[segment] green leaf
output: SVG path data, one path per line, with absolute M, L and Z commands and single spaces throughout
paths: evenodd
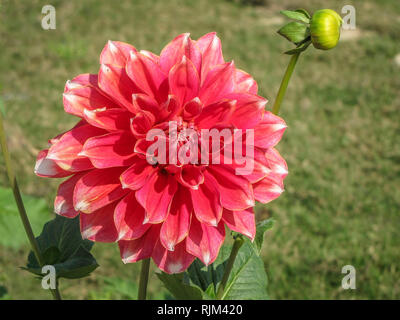
M 99 266 L 90 252 L 93 243 L 87 240 L 83 240 L 80 233 L 79 222 L 79 216 L 73 219 L 69 219 L 61 216 L 57 216 L 54 219 L 44 225 L 42 233 L 36 238 L 38 243 L 39 249 L 43 256 L 45 265 L 53 265 L 56 270 L 56 274 L 57 278 L 67 278 L 72 279 L 81 278 L 87 276 Z M 27 265 L 24 269 L 37 275 L 42 277 L 41 269 L 32 250 L 28 257 L 28 261 Z
M 272 228 L 274 224 L 274 220 L 271 218 L 258 222 L 256 226 L 256 235 L 253 244 L 258 254 L 260 254 L 262 247 L 264 239 L 264 235 L 266 231 Z
M 311 22 L 310 21 L 310 17 L 306 11 L 302 9 L 299 9 L 295 11 L 286 10 L 280 11 L 280 13 L 291 19 L 297 20 L 307 23 Z
M 4 188 L 0 187 L 0 245 L 7 248 L 18 249 L 25 245 L 28 245 L 28 240 L 22 223 L 19 214 L 17 207 L 14 200 L 12 190 L 8 188 Z M 48 205 L 44 199 L 22 195 L 22 196 L 32 228 L 35 234 L 39 233 L 43 225 L 50 217 Z
M 301 13 L 309 19 L 311 19 L 311 15 L 304 9 L 301 8 L 297 9 L 294 11 Z
M 158 275 L 160 279 L 171 293 L 178 299 L 216 299 L 216 293 L 224 272 L 231 250 L 231 245 L 224 245 L 221 249 L 218 257 L 214 263 L 207 267 L 197 258 L 185 273 L 170 275 L 163 273 Z M 245 242 L 240 249 L 237 256 L 227 283 L 223 299 L 227 300 L 244 299 L 268 299 L 267 288 L 267 278 L 262 260 L 250 242 Z
M 184 281 L 186 274 L 183 273 L 170 275 L 161 271 L 160 273 L 156 273 L 157 277 L 161 280 L 167 289 L 173 294 L 176 299 L 183 300 L 203 300 L 203 293 L 201 289 L 195 285 Z
M 310 31 L 308 26 L 302 23 L 296 22 L 291 22 L 283 26 L 279 31 L 278 29 L 278 33 L 290 41 L 296 44 L 300 43 L 306 39 L 310 36 Z
M 305 51 L 311 43 L 311 41 L 309 40 L 299 45 L 294 49 L 289 50 L 285 52 L 285 54 L 292 55 L 301 52 Z

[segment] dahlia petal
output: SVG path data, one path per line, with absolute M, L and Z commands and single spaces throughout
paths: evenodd
M 227 96 L 228 99 L 237 100 L 236 107 L 232 115 L 230 120 L 233 125 L 238 128 L 243 129 L 249 129 L 253 128 L 263 120 L 264 110 L 267 100 L 259 96 L 251 94 L 245 93 L 234 93 Z
M 280 140 L 283 134 L 287 127 L 283 119 L 275 115 L 268 111 L 264 115 L 263 119 L 254 129 L 254 145 L 261 148 L 267 149 L 275 146 Z
M 56 197 L 54 203 L 54 212 L 59 215 L 69 218 L 74 218 L 80 213 L 74 209 L 73 200 L 73 193 L 75 186 L 77 182 L 82 176 L 86 174 L 86 172 L 82 172 L 84 173 L 79 173 L 74 175 L 59 185 Z
M 62 169 L 74 172 L 84 171 L 93 168 L 93 166 L 89 159 L 78 154 L 82 151 L 83 146 L 87 139 L 106 133 L 106 131 L 87 124 L 72 129 L 68 131 L 51 146 L 48 152 L 47 158 L 55 161 Z
M 177 97 L 171 94 L 169 94 L 167 100 L 162 105 L 159 111 L 159 115 L 158 119 L 163 121 L 166 122 L 172 119 L 178 114 L 182 111 L 182 106 L 180 102 Z
M 129 119 L 130 113 L 124 109 L 118 108 L 108 109 L 103 108 L 97 109 L 92 110 L 86 109 L 83 110 L 83 115 L 86 121 L 90 124 L 96 127 L 104 129 L 108 131 L 127 130 L 129 129 Z
M 126 65 L 126 71 L 131 80 L 145 93 L 150 96 L 154 98 L 158 97 L 158 90 L 161 84 L 167 77 L 162 71 L 158 64 L 148 57 L 138 52 L 132 51 Z
M 236 91 L 239 92 L 243 92 L 252 94 L 256 95 L 258 91 L 258 86 L 256 81 L 247 73 L 237 68 L 236 73 Z
M 186 33 L 178 36 L 173 40 L 161 51 L 160 58 L 160 65 L 163 71 L 168 74 L 168 73 L 173 66 L 181 61 L 183 56 L 186 56 L 194 65 L 199 75 L 201 71 L 202 56 L 200 51 L 195 44 L 193 40 L 190 39 L 190 33 Z
M 136 114 L 137 113 L 141 111 L 147 111 L 153 114 L 153 115 L 156 119 L 160 110 L 159 106 L 156 100 L 153 98 L 145 94 L 141 94 L 139 93 L 137 94 L 133 94 L 132 97 L 132 103 L 133 107 L 131 111 Z
M 122 172 L 123 168 L 110 168 L 108 169 L 99 169 L 93 170 L 85 174 L 78 180 L 74 189 L 73 198 L 73 202 L 75 210 L 85 213 L 91 213 L 121 198 L 130 191 L 121 188 L 119 177 Z
M 181 104 L 183 104 L 197 96 L 199 88 L 200 83 L 200 79 L 196 69 L 193 63 L 189 60 L 188 60 L 184 54 L 180 63 L 178 63 L 170 70 L 169 75 L 169 82 L 170 92 L 176 96 L 179 100 Z
M 151 224 L 143 224 L 143 222 L 145 215 L 144 209 L 136 200 L 134 192 L 131 192 L 126 196 L 119 202 L 115 208 L 114 215 L 114 221 L 118 234 L 118 240 L 132 240 L 137 239 L 143 236 L 146 231 L 151 227 Z
M 133 93 L 140 93 L 140 89 L 133 83 L 126 73 L 125 68 L 116 66 L 109 64 L 102 64 L 99 71 L 98 75 L 99 79 L 99 87 L 115 101 L 116 103 L 130 111 L 132 108 L 132 104 L 131 99 Z
M 199 167 L 191 165 L 185 165 L 181 170 L 179 175 L 179 179 L 182 184 L 187 187 L 194 190 L 198 190 L 200 183 L 201 185 L 204 181 L 204 176 L 201 169 Z
M 233 62 L 217 65 L 209 71 L 205 79 L 199 92 L 199 97 L 204 104 L 207 105 L 220 100 L 226 96 L 234 91 L 235 87 L 235 67 Z
M 81 74 L 72 79 L 67 81 L 64 89 L 64 93 L 72 89 L 78 88 L 84 86 L 88 86 L 96 88 L 98 88 L 98 75 L 96 74 L 91 74 L 87 73 L 85 74 Z
M 264 204 L 265 204 L 279 197 L 284 190 L 283 187 L 283 181 L 278 177 L 273 174 L 271 174 L 260 181 L 254 184 L 253 185 L 254 195 L 256 200 Z
M 146 160 L 138 157 L 135 157 L 133 164 L 125 171 L 122 174 L 120 178 L 121 182 L 123 188 L 128 188 L 132 190 L 136 190 L 142 188 L 146 182 L 148 178 L 156 169 L 150 165 Z
M 196 43 L 202 54 L 202 62 L 201 79 L 204 80 L 208 72 L 215 66 L 221 64 L 225 62 L 223 57 L 222 50 L 221 42 L 214 31 L 203 36 L 196 41 Z
M 207 224 L 211 226 L 217 226 L 222 216 L 222 211 L 223 209 L 220 200 L 219 192 L 216 186 L 216 182 L 213 176 L 206 171 L 204 171 L 204 183 L 199 185 L 198 190 L 191 190 L 191 196 L 195 215 L 200 222 Z
M 220 249 L 224 241 L 225 237 L 225 228 L 223 223 L 220 223 L 217 227 L 209 226 L 205 224 L 200 223 L 195 217 L 192 217 L 192 220 L 189 233 L 186 239 L 186 248 L 187 252 L 197 257 L 206 265 L 213 263 L 217 257 Z
M 115 65 L 119 67 L 125 67 L 127 59 L 128 59 L 131 51 L 136 52 L 136 48 L 129 44 L 123 42 L 117 41 L 113 41 L 109 40 L 103 49 L 100 56 L 100 64 L 111 64 Z
M 246 209 L 255 205 L 255 201 L 252 187 L 246 178 L 235 174 L 235 172 L 232 168 L 225 165 L 212 165 L 208 167 L 208 171 L 212 174 L 217 182 L 217 186 L 220 194 L 220 200 L 223 207 L 230 210 L 242 210 Z
M 135 117 L 131 119 L 131 123 L 130 125 L 131 131 L 135 137 L 140 138 L 141 138 L 145 137 L 147 133 L 153 126 L 155 122 L 155 116 L 151 113 L 147 111 L 142 111 L 137 113 Z
M 105 108 L 106 109 L 119 107 L 116 104 L 106 97 L 99 92 L 99 89 L 91 86 L 79 86 L 66 91 L 63 95 L 63 103 L 65 112 L 79 117 L 84 118 L 84 110 L 92 110 Z
M 157 55 L 149 51 L 145 50 L 140 50 L 140 53 L 146 56 L 154 61 L 155 63 L 159 64 L 160 57 Z
M 143 259 L 151 258 L 153 251 L 154 247 L 159 238 L 159 232 L 161 225 L 157 224 L 150 227 L 143 236 L 137 239 L 133 240 L 121 240 L 118 242 L 121 256 L 123 263 L 133 263 Z
M 248 237 L 253 242 L 256 232 L 255 217 L 253 208 L 249 208 L 242 211 L 236 211 L 224 210 L 222 217 L 223 222 L 233 231 L 238 232 Z
M 54 160 L 46 158 L 48 153 L 48 150 L 42 150 L 38 154 L 34 170 L 35 174 L 41 177 L 44 177 L 59 178 L 68 176 L 72 174 L 72 172 L 62 169 Z
M 198 128 L 203 129 L 203 128 L 208 129 L 212 128 L 216 125 L 220 123 L 227 123 L 230 119 L 236 107 L 236 100 L 227 100 L 225 99 L 209 105 L 203 108 L 203 110 L 199 116 L 195 118 L 194 122 Z
M 165 170 L 155 170 L 149 178 L 144 186 L 136 192 L 136 197 L 138 201 L 146 210 L 144 223 L 149 223 L 156 224 L 164 221 L 169 213 L 172 200 L 177 188 L 177 183 L 174 177 L 166 172 Z
M 113 242 L 117 241 L 118 237 L 118 233 L 116 228 L 114 224 L 113 213 L 116 205 L 117 204 L 113 203 L 89 214 L 80 213 L 80 227 L 82 238 L 97 242 Z
M 185 241 L 177 244 L 174 251 L 170 251 L 164 248 L 164 246 L 158 241 L 154 248 L 152 256 L 153 260 L 158 267 L 158 268 L 167 273 L 170 274 L 180 273 L 184 271 L 192 264 L 195 259 L 195 257 L 186 251 L 186 245 Z
M 163 222 L 160 233 L 160 241 L 163 246 L 170 251 L 174 251 L 177 244 L 185 239 L 189 231 L 190 221 L 191 219 L 192 205 L 190 197 L 190 194 L 186 188 L 181 186 L 177 191 L 172 203 L 170 211 L 165 221 Z
M 132 158 L 134 155 L 134 148 L 135 140 L 128 130 L 125 132 L 116 132 L 110 133 L 100 136 L 90 138 L 85 143 L 80 154 L 90 159 L 94 167 L 101 169 L 113 167 L 126 166 L 132 164 Z
M 191 100 L 187 102 L 186 103 L 183 108 L 183 117 L 185 120 L 189 120 L 194 118 L 201 114 L 203 108 L 203 104 L 199 98 L 197 97 L 196 97 Z
M 288 172 L 288 167 L 286 162 L 275 148 L 271 148 L 266 151 L 265 156 L 267 160 L 268 164 L 268 166 L 273 173 L 283 179 L 287 176 Z

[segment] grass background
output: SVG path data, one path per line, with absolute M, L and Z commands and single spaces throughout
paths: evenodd
M 289 127 L 278 149 L 288 162 L 290 172 L 286 182 L 286 192 L 276 201 L 257 208 L 259 219 L 270 216 L 277 220 L 273 230 L 268 235 L 262 252 L 270 282 L 270 296 L 274 299 L 400 299 L 400 293 L 400 148 L 399 144 L 400 66 L 396 62 L 400 49 L 400 5 L 398 0 L 372 1 L 263 0 L 257 7 L 244 1 L 208 0 L 63 1 L 47 0 L 18 1 L 2 0 L 0 6 L 0 107 L 6 114 L 9 144 L 23 192 L 31 196 L 43 197 L 51 209 L 58 181 L 38 178 L 33 173 L 34 161 L 38 150 L 46 146 L 47 139 L 71 127 L 77 120 L 62 111 L 62 93 L 65 81 L 81 73 L 98 71 L 98 57 L 107 39 L 126 41 L 139 48 L 158 52 L 177 34 L 189 32 L 196 38 L 210 31 L 217 31 L 221 39 L 226 60 L 234 59 L 236 65 L 252 74 L 258 82 L 261 93 L 271 101 L 267 106 L 271 107 L 289 58 L 281 53 L 292 46 L 275 32 L 286 20 L 278 15 L 279 10 L 303 7 L 311 11 L 323 8 L 331 8 L 339 12 L 344 5 L 351 4 L 356 7 L 357 29 L 343 33 L 341 42 L 336 49 L 326 52 L 310 49 L 301 56 L 281 111 Z M 122 265 L 116 245 L 97 244 L 93 251 L 101 267 L 87 279 L 60 282 L 64 298 L 77 299 L 127 298 L 133 296 L 139 268 L 135 265 Z M 0 240 L 0 297 L 16 299 L 50 298 L 50 293 L 40 289 L 38 281 L 17 267 L 24 265 L 29 246 L 22 244 L 17 248 Z M 357 290 L 341 289 L 341 268 L 349 263 L 357 269 Z M 45 31 L 41 27 L 41 9 L 46 3 L 56 7 L 57 29 Z M 151 298 L 168 298 L 155 276 L 151 276 L 150 292 Z M 4 164 L 0 159 L 0 186 L 7 186 Z M 15 233 L 22 233 L 22 225 L 15 224 Z

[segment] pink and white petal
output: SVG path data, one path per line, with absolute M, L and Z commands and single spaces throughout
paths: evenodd
M 265 156 L 267 160 L 268 164 L 268 166 L 272 171 L 275 175 L 279 176 L 283 179 L 287 176 L 288 172 L 288 167 L 286 162 L 283 158 L 275 148 L 270 148 L 265 152 Z
M 75 172 L 83 171 L 94 168 L 89 159 L 79 154 L 82 150 L 84 144 L 89 138 L 105 134 L 106 131 L 92 126 L 88 124 L 85 124 L 74 128 L 67 132 L 54 143 L 50 148 L 48 152 L 47 158 L 53 160 L 64 170 Z
M 113 41 L 109 40 L 103 49 L 100 56 L 100 64 L 110 64 L 115 65 L 119 67 L 125 67 L 127 59 L 128 59 L 131 51 L 136 52 L 136 48 L 129 44 L 123 42 L 117 41 Z
M 74 175 L 59 185 L 56 197 L 54 203 L 54 212 L 59 215 L 64 216 L 68 218 L 74 218 L 80 213 L 74 209 L 73 200 L 73 194 L 75 186 L 82 176 L 86 174 L 86 172 L 82 172 L 84 173 L 79 173 Z
M 185 241 L 177 244 L 174 251 L 169 251 L 158 241 L 154 248 L 152 256 L 153 260 L 158 267 L 158 268 L 167 273 L 170 274 L 180 273 L 184 271 L 192 264 L 196 257 L 186 251 L 186 245 Z
M 109 109 L 102 108 L 100 109 L 92 109 L 94 110 L 84 109 L 83 114 L 84 118 L 87 122 L 93 126 L 104 129 L 108 131 L 129 130 L 129 126 L 130 124 L 129 120 L 131 113 L 124 109 L 119 108 L 115 108 Z
M 143 187 L 136 192 L 136 197 L 138 201 L 146 210 L 145 219 L 144 223 L 158 224 L 164 221 L 168 215 L 173 197 L 177 189 L 177 183 L 174 177 L 165 170 L 161 169 L 153 172 Z
M 205 79 L 208 72 L 215 66 L 221 64 L 225 62 L 223 57 L 222 50 L 221 42 L 214 31 L 203 36 L 196 41 L 196 44 L 200 50 L 202 54 L 202 62 L 201 79 Z
M 149 177 L 156 169 L 147 162 L 146 160 L 136 156 L 133 163 L 127 170 L 123 172 L 120 178 L 121 182 L 123 188 L 128 188 L 132 190 L 137 190 L 143 187 Z
M 125 68 L 107 64 L 102 64 L 99 71 L 98 75 L 99 79 L 99 87 L 117 103 L 121 106 L 125 108 L 130 111 L 132 110 L 132 94 L 141 92 L 139 88 L 133 83 L 126 73 Z
M 236 73 L 236 91 L 239 92 L 243 92 L 252 94 L 256 95 L 258 91 L 258 86 L 256 81 L 247 73 L 237 68 Z
M 129 131 L 119 131 L 91 138 L 86 141 L 79 155 L 83 155 L 90 159 L 94 167 L 101 169 L 131 165 L 134 154 L 134 146 L 136 141 Z
M 91 74 L 87 73 L 85 74 L 81 74 L 75 77 L 71 80 L 67 81 L 64 89 L 64 93 L 72 89 L 78 88 L 84 86 L 90 86 L 96 88 L 98 88 L 98 75 L 96 74 Z
M 46 158 L 48 153 L 48 150 L 42 150 L 38 154 L 34 170 L 35 174 L 41 177 L 45 177 L 58 178 L 65 177 L 70 175 L 74 173 L 73 172 L 67 171 L 61 168 L 54 160 Z
M 222 211 L 223 209 L 220 200 L 219 192 L 216 186 L 217 182 L 215 180 L 213 176 L 206 171 L 204 171 L 204 183 L 199 185 L 198 190 L 191 190 L 191 196 L 193 204 L 194 212 L 198 220 L 202 223 L 207 224 L 211 226 L 217 226 L 222 216 Z
M 235 110 L 233 113 L 230 122 L 236 127 L 242 129 L 252 129 L 262 121 L 265 107 L 267 100 L 259 96 L 251 94 L 245 93 L 234 93 L 228 95 L 227 98 L 237 101 Z
M 160 233 L 160 241 L 163 246 L 170 251 L 174 251 L 177 244 L 184 240 L 188 234 L 190 225 L 191 215 L 193 209 L 190 197 L 190 193 L 188 191 L 185 187 L 180 186 L 177 191 L 173 200 L 170 211 L 165 221 L 163 222 Z
M 196 125 L 199 129 L 209 129 L 215 126 L 220 123 L 228 123 L 231 117 L 235 110 L 236 106 L 236 100 L 229 100 L 225 99 L 217 102 L 204 107 L 200 115 L 195 118 L 194 121 Z
M 182 105 L 189 101 L 198 95 L 199 88 L 200 84 L 200 79 L 196 69 L 193 63 L 184 55 L 182 58 L 181 62 L 178 63 L 170 70 L 168 78 L 169 78 L 169 84 L 170 92 L 177 97 L 181 104 Z
M 133 83 L 145 93 L 150 96 L 154 98 L 158 97 L 158 90 L 161 84 L 167 77 L 167 76 L 161 69 L 159 65 L 150 58 L 138 52 L 134 52 L 132 51 L 126 65 L 126 71 Z
M 256 200 L 264 204 L 265 204 L 279 197 L 284 190 L 283 182 L 280 177 L 273 174 L 271 174 L 253 185 L 254 195 Z
M 149 258 L 152 256 L 153 250 L 159 238 L 159 232 L 161 225 L 157 224 L 151 226 L 142 237 L 134 240 L 121 240 L 118 242 L 121 256 L 123 263 L 132 263 L 136 262 L 140 260 Z
M 263 119 L 254 129 L 254 145 L 261 148 L 267 149 L 275 146 L 281 139 L 283 134 L 287 127 L 287 126 L 284 120 L 268 111 L 264 113 Z
M 104 207 L 89 214 L 81 213 L 80 216 L 80 227 L 82 238 L 97 242 L 116 242 L 118 238 L 118 233 L 114 223 L 113 217 L 113 213 L 116 205 L 116 202 Z
M 253 242 L 256 232 L 256 228 L 254 211 L 252 207 L 242 211 L 236 211 L 224 210 L 222 217 L 223 222 L 233 231 L 238 232 L 248 237 Z
M 121 188 L 119 178 L 124 168 L 110 168 L 108 169 L 98 169 L 90 171 L 81 177 L 77 182 L 74 189 L 73 198 L 73 202 L 75 210 L 87 213 L 93 212 L 113 202 L 118 200 L 130 191 Z
M 161 52 L 159 62 L 162 69 L 167 75 L 171 68 L 177 63 L 181 61 L 184 54 L 194 65 L 199 74 L 201 73 L 202 55 L 200 51 L 196 45 L 193 40 L 190 39 L 190 33 L 186 33 L 178 36 L 165 46 Z
M 208 172 L 211 173 L 217 182 L 217 186 L 220 196 L 220 200 L 223 207 L 230 210 L 242 210 L 246 209 L 255 205 L 255 201 L 252 186 L 248 180 L 244 176 L 236 175 L 234 169 L 225 165 L 210 165 L 208 168 Z
M 121 200 L 119 202 L 115 208 L 114 215 L 114 221 L 118 234 L 118 240 L 132 240 L 137 239 L 143 236 L 146 231 L 151 227 L 151 224 L 143 224 L 144 218 L 145 216 L 144 209 L 136 200 L 134 192 L 131 192 Z
M 229 62 L 221 65 L 217 65 L 209 71 L 200 89 L 199 93 L 199 97 L 206 106 L 210 104 L 218 101 L 222 99 L 227 95 L 235 91 L 235 67 L 233 62 Z
M 193 216 L 188 237 L 186 239 L 186 248 L 187 252 L 197 257 L 206 265 L 213 263 L 217 257 L 220 249 L 224 241 L 225 237 L 225 230 L 224 223 L 221 222 L 217 227 L 210 226 L 201 223 Z
M 84 118 L 84 110 L 106 109 L 111 108 L 117 108 L 118 105 L 102 94 L 98 88 L 90 86 L 79 86 L 73 87 L 67 91 L 63 95 L 63 103 L 65 112 Z

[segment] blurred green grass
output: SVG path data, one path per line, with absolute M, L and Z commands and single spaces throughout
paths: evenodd
M 301 58 L 290 85 L 281 113 L 289 127 L 278 149 L 288 162 L 290 172 L 286 181 L 286 192 L 277 200 L 266 206 L 257 206 L 258 218 L 272 216 L 278 221 L 266 240 L 263 255 L 270 281 L 270 296 L 274 299 L 400 299 L 399 233 L 400 219 L 400 148 L 399 144 L 400 68 L 393 60 L 400 51 L 400 8 L 398 0 L 372 1 L 352 1 L 357 13 L 357 30 L 342 35 L 342 40 L 336 49 L 328 52 L 309 50 Z M 57 30 L 41 29 L 41 8 L 50 2 L 34 0 L 28 2 L 4 0 L 0 2 L 0 100 L 6 116 L 11 148 L 20 183 L 25 194 L 44 197 L 51 206 L 58 182 L 34 177 L 33 170 L 36 152 L 45 146 L 47 139 L 71 127 L 77 120 L 63 112 L 61 95 L 66 80 L 85 72 L 97 73 L 99 53 L 108 39 L 126 41 L 141 49 L 157 52 L 177 34 L 190 31 L 194 39 L 209 31 L 217 31 L 221 39 L 226 60 L 234 59 L 236 65 L 252 74 L 258 82 L 261 93 L 271 101 L 268 105 L 270 109 L 288 60 L 282 53 L 290 48 L 290 44 L 274 32 L 286 21 L 278 15 L 279 10 L 302 7 L 312 11 L 322 8 L 332 8 L 339 12 L 349 1 L 287 0 L 267 0 L 263 6 L 245 6 L 242 1 L 202 0 L 73 1 L 50 1 L 57 11 Z M 116 245 L 97 244 L 93 251 L 101 267 L 90 278 L 60 283 L 65 298 L 126 298 L 126 293 L 110 289 L 110 283 L 124 279 L 136 282 L 138 265 L 122 265 Z M 33 299 L 49 298 L 49 293 L 39 289 L 39 282 L 17 268 L 25 262 L 28 246 L 14 249 L 0 245 L 0 287 L 6 289 L 5 297 Z M 341 290 L 341 267 L 348 264 L 354 265 L 357 271 L 357 290 Z M 161 286 L 153 275 L 149 295 L 160 298 Z M 1 159 L 0 185 L 7 185 L 4 166 Z

